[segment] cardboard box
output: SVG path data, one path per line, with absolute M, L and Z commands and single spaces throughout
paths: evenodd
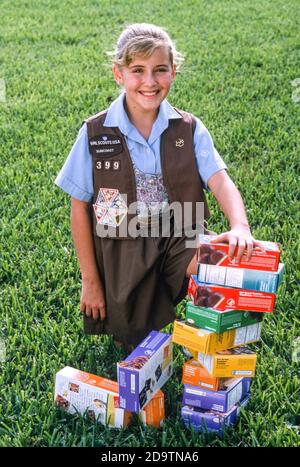
M 138 412 L 152 399 L 155 394 L 172 375 L 173 365 L 173 349 L 171 339 L 171 335 L 158 332 L 153 330 L 132 353 L 124 361 L 117 364 L 120 399 L 120 407 L 133 412 Z
M 197 277 L 200 282 L 208 284 L 222 285 L 228 287 L 240 288 L 250 290 L 254 290 L 262 292 L 275 293 L 283 279 L 284 266 L 282 262 L 279 265 L 278 271 L 274 272 L 268 271 L 261 271 L 250 269 L 219 266 L 199 263 Z
M 146 406 L 140 411 L 139 416 L 140 420 L 146 425 L 150 425 L 158 428 L 162 427 L 165 417 L 164 394 L 160 389 Z
M 237 348 L 226 350 L 209 355 L 197 352 L 189 349 L 194 358 L 198 360 L 207 370 L 212 376 L 223 378 L 235 377 L 239 376 L 246 377 L 254 377 L 255 373 L 257 357 L 255 353 L 246 346 L 242 346 Z
M 191 385 L 210 390 L 211 391 L 217 391 L 226 385 L 228 381 L 232 381 L 232 378 L 218 378 L 210 374 L 203 366 L 198 360 L 192 359 L 185 363 L 183 367 L 182 383 Z M 243 378 L 243 388 L 244 393 L 249 393 L 250 389 L 251 378 Z
M 188 427 L 192 427 L 196 431 L 200 431 L 217 432 L 222 433 L 226 427 L 232 425 L 236 422 L 240 412 L 241 408 L 246 406 L 251 396 L 246 395 L 242 401 L 236 405 L 229 411 L 225 413 L 222 413 L 214 411 L 207 411 L 193 407 L 189 406 L 183 406 L 181 410 L 181 416 L 187 428 Z
M 272 312 L 274 308 L 276 296 L 270 293 L 246 290 L 216 285 L 209 285 L 199 282 L 196 275 L 191 275 L 188 288 L 188 294 L 196 306 L 207 307 L 222 311 L 231 309 L 260 312 Z
M 198 263 L 222 266 L 228 266 L 234 268 L 241 268 L 263 270 L 277 272 L 280 258 L 280 251 L 278 246 L 276 243 L 263 241 L 260 242 L 266 250 L 264 251 L 257 247 L 254 248 L 250 261 L 247 261 L 247 252 L 244 253 L 239 264 L 235 263 L 234 258 L 231 261 L 228 256 L 229 244 L 225 243 L 221 243 L 213 244 L 209 241 L 215 237 L 211 235 L 199 235 L 199 241 L 200 245 L 197 252 Z
M 261 330 L 261 322 L 240 328 L 227 331 L 223 333 L 216 333 L 212 331 L 197 328 L 185 323 L 185 322 L 176 320 L 174 323 L 173 334 L 173 342 L 189 348 L 204 354 L 210 354 L 235 347 L 255 342 L 260 340 Z
M 71 414 L 78 412 L 82 414 L 86 413 L 93 420 L 115 428 L 119 428 L 127 426 L 131 418 L 131 414 L 119 407 L 119 399 L 118 386 L 117 382 L 75 369 L 71 367 L 65 367 L 56 374 L 55 387 L 55 404 Z
M 249 392 L 247 390 L 249 385 L 244 383 L 244 378 L 231 378 L 224 381 L 223 386 L 217 391 L 212 391 L 207 389 L 203 389 L 192 385 L 184 385 L 182 404 L 206 410 L 212 410 L 224 413 L 229 411 L 235 405 Z M 248 382 L 251 378 L 245 378 Z
M 188 384 L 208 389 L 216 391 L 220 388 L 222 384 L 227 379 L 223 378 L 218 378 L 211 375 L 201 364 L 198 360 L 191 359 L 190 361 L 186 362 L 183 367 L 182 382 L 184 384 Z
M 188 302 L 186 306 L 186 322 L 197 327 L 220 333 L 230 330 L 258 323 L 262 321 L 264 314 L 259 312 L 258 313 L 246 311 L 231 310 L 221 311 L 210 308 L 200 307 L 195 305 L 191 302 Z

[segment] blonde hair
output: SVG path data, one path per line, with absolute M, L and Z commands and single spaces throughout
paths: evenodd
M 141 55 L 144 57 L 149 57 L 158 48 L 163 47 L 167 47 L 169 51 L 170 61 L 172 66 L 176 63 L 177 71 L 184 60 L 183 55 L 177 51 L 174 43 L 167 32 L 162 28 L 152 24 L 142 23 L 136 23 L 128 26 L 120 35 L 115 49 L 113 52 L 108 52 L 108 55 L 112 56 L 112 63 L 121 66 L 128 66 L 133 60 L 136 55 Z

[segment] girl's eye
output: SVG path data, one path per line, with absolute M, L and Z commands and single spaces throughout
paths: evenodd
M 136 68 L 131 71 L 134 73 L 143 73 L 143 69 L 141 68 Z M 165 68 L 159 68 L 155 70 L 155 72 L 159 72 L 161 73 L 166 72 L 169 70 Z

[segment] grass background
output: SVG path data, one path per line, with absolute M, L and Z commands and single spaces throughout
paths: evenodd
M 299 336 L 299 184 L 299 151 L 298 147 L 300 102 L 292 98 L 292 93 L 300 94 L 291 82 L 299 77 L 299 29 L 300 5 L 297 0 L 208 1 L 166 0 L 120 1 L 72 0 L 10 1 L 1 1 L 0 58 L 0 79 L 5 80 L 6 100 L 0 104 L 1 160 L 1 241 L 0 336 L 6 347 L 6 359 L 0 366 L 0 446 L 289 446 L 299 445 L 299 396 L 298 363 L 292 359 L 293 348 L 300 347 Z M 179 417 L 182 389 L 180 381 L 183 357 L 177 345 L 175 351 L 175 375 L 165 386 L 167 419 L 162 431 L 136 424 L 127 430 L 110 430 L 81 417 L 70 417 L 52 407 L 55 372 L 67 365 L 116 379 L 115 362 L 123 356 L 112 347 L 109 337 L 83 336 L 79 309 L 80 275 L 70 235 L 68 197 L 55 186 L 53 182 L 69 151 L 84 118 L 106 107 L 117 94 L 105 54 L 113 45 L 125 24 L 144 21 L 152 22 L 167 28 L 186 57 L 184 68 L 177 78 L 169 97 L 170 102 L 199 116 L 210 130 L 215 142 L 244 198 L 255 238 L 281 242 L 286 273 L 274 314 L 265 317 L 261 344 L 252 347 L 258 351 L 257 377 L 253 380 L 251 401 L 234 428 L 229 428 L 222 440 L 216 435 L 200 435 L 185 429 Z M 226 228 L 226 223 L 215 203 L 210 199 L 213 213 L 211 227 L 220 232 Z M 177 312 L 183 314 L 183 304 Z

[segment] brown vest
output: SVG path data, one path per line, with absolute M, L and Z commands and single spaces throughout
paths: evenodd
M 182 117 L 181 119 L 171 119 L 168 127 L 161 136 L 161 145 L 160 152 L 163 181 L 171 204 L 176 201 L 181 203 L 188 202 L 192 203 L 192 225 L 196 224 L 196 202 L 204 202 L 204 216 L 206 220 L 210 216 L 203 188 L 203 184 L 199 174 L 196 162 L 193 143 L 193 135 L 196 124 L 195 118 L 189 113 L 176 109 Z M 124 137 L 117 127 L 103 127 L 106 115 L 106 110 L 86 119 L 89 144 L 89 150 L 93 160 L 93 177 L 94 189 L 93 204 L 96 203 L 100 188 L 119 190 L 119 193 L 127 195 L 127 206 L 136 201 L 136 185 L 134 171 L 128 148 Z M 114 233 L 113 237 L 120 239 L 124 238 L 128 239 L 133 237 L 118 237 L 119 227 L 109 230 Z M 94 231 L 97 235 L 96 225 L 97 221 L 94 213 L 93 218 Z M 128 223 L 136 214 L 127 214 Z M 112 229 L 109 226 L 106 230 Z

